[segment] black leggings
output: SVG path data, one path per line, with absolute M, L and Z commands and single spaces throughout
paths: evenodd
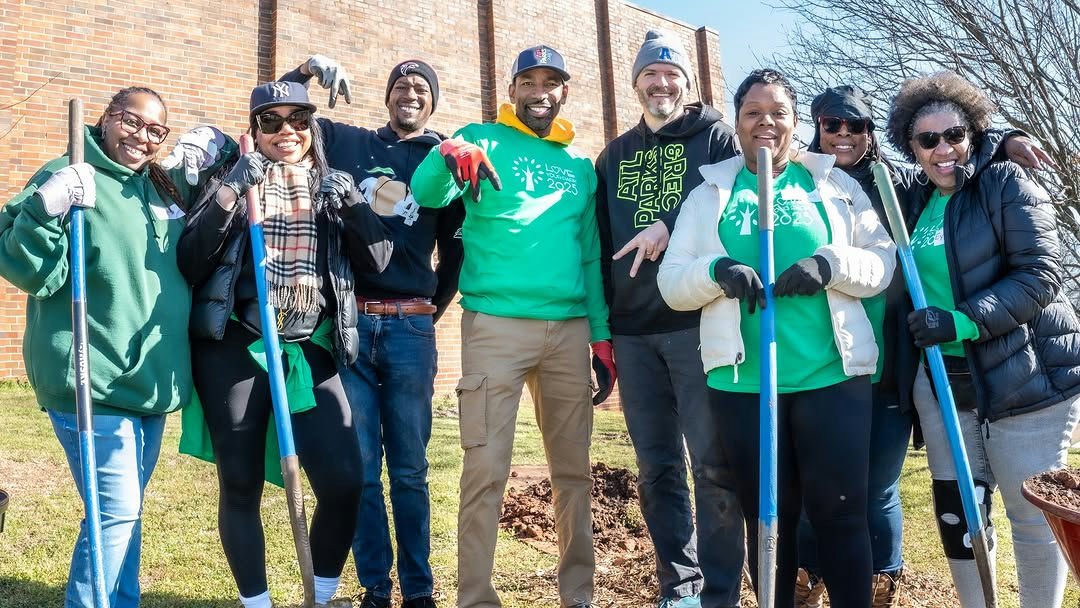
M 265 442 L 272 405 L 266 373 L 255 364 L 246 347 L 258 337 L 231 320 L 221 341 L 195 341 L 192 345 L 193 373 L 210 433 L 219 476 L 219 531 L 223 548 L 241 595 L 251 597 L 267 590 L 264 537 L 260 515 L 260 504 L 264 481 Z M 312 371 L 317 407 L 291 416 L 297 453 L 317 500 L 310 527 L 310 543 L 315 575 L 330 578 L 340 576 L 351 545 L 362 484 L 362 470 L 357 433 L 353 426 L 351 411 L 332 356 L 325 349 L 305 341 L 301 346 Z
M 871 599 L 872 554 L 866 516 L 871 405 L 870 376 L 860 376 L 827 388 L 778 395 L 778 535 L 776 589 L 776 606 L 793 606 L 798 560 L 797 530 L 802 505 L 818 537 L 818 560 L 833 608 L 867 608 Z M 747 524 L 748 555 L 755 586 L 757 582 L 757 532 L 759 472 L 759 395 L 709 390 L 710 406 L 724 413 L 719 439 L 736 478 L 736 490 Z

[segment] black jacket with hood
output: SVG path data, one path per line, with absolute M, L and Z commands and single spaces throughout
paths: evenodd
M 234 313 L 241 324 L 257 335 L 261 334 L 260 308 L 257 296 L 245 201 L 240 199 L 230 212 L 216 203 L 216 193 L 236 160 L 229 162 L 207 182 L 199 199 L 190 211 L 187 224 L 178 241 L 177 262 L 181 272 L 194 288 L 189 331 L 193 339 L 222 340 L 229 319 Z M 301 341 L 307 339 L 321 316 L 331 314 L 334 321 L 333 354 L 340 364 L 351 364 L 358 355 L 359 341 L 356 328 L 357 308 L 354 296 L 353 269 L 367 269 L 375 273 L 386 267 L 393 251 L 388 232 L 370 210 L 358 205 L 335 211 L 327 204 L 317 212 L 317 266 L 320 282 L 320 313 L 283 318 L 279 330 L 282 341 Z
M 1010 162 L 993 160 L 995 148 L 984 139 L 966 164 L 956 169 L 958 188 L 946 207 L 944 241 L 956 309 L 972 319 L 979 329 L 979 339 L 964 342 L 965 356 L 972 376 L 980 419 L 992 421 L 1045 408 L 1080 393 L 1080 323 L 1062 287 L 1060 249 L 1056 221 L 1046 192 L 1027 177 L 1022 168 Z M 913 227 L 935 189 L 933 184 L 913 184 L 901 193 L 907 224 Z M 912 342 L 906 326 L 902 341 Z
M 385 271 L 378 273 L 363 269 L 356 270 L 356 295 L 369 299 L 430 298 L 437 308 L 436 321 L 446 309 L 457 292 L 459 274 L 464 255 L 460 232 L 465 213 L 461 198 L 440 209 L 421 207 L 413 201 L 409 185 L 413 173 L 432 147 L 438 146 L 446 137 L 432 129 L 410 139 L 401 139 L 389 125 L 373 130 L 320 118 L 327 161 L 330 167 L 351 174 L 357 186 L 390 233 L 394 244 L 394 253 Z M 280 80 L 306 84 L 311 78 L 298 68 L 282 76 Z M 432 255 L 437 245 L 438 251 L 437 266 L 432 269 Z
M 704 180 L 698 168 L 730 158 L 739 153 L 732 128 L 723 123 L 720 111 L 698 102 L 686 105 L 684 115 L 654 133 L 642 119 L 639 124 L 610 142 L 595 162 L 598 181 L 596 205 L 601 246 L 601 265 L 612 333 L 624 335 L 654 334 L 693 328 L 699 324 L 700 311 L 674 311 L 663 301 L 656 283 L 656 276 L 662 257 L 655 262 L 644 260 L 635 279 L 628 276 L 636 251 L 613 261 L 612 256 L 642 230 L 660 220 L 672 231 L 684 198 Z

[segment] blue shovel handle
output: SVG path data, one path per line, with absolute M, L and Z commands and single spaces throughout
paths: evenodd
M 775 581 L 777 561 L 778 530 L 777 505 L 777 392 L 775 314 L 773 291 L 775 276 L 773 242 L 773 162 L 771 150 L 762 146 L 757 152 L 758 197 L 761 279 L 764 286 L 766 303 L 760 310 L 760 354 L 761 360 L 759 394 L 759 511 L 758 534 L 758 603 L 761 608 L 773 608 L 775 604 Z

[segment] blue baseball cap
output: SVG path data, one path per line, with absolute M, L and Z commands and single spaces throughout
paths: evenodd
M 552 48 L 545 45 L 538 45 L 521 51 L 516 57 L 511 70 L 511 82 L 517 75 L 534 68 L 549 68 L 560 74 L 565 81 L 570 80 L 570 75 L 566 68 L 565 61 L 561 54 Z
M 256 86 L 252 91 L 250 97 L 250 106 L 249 115 L 253 116 L 271 107 L 286 105 L 291 105 L 305 108 L 313 112 L 317 109 L 316 105 L 310 102 L 307 89 L 302 83 L 277 81 Z

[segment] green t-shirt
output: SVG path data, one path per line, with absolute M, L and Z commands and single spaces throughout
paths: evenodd
M 947 356 L 965 357 L 962 340 L 978 338 L 978 327 L 963 313 L 956 311 L 951 282 L 951 275 L 946 256 L 944 222 L 946 208 L 951 196 L 943 194 L 936 189 L 921 214 L 911 235 L 911 249 L 922 283 L 928 306 L 935 306 L 952 313 L 958 340 L 940 345 L 942 353 Z
M 775 299 L 775 314 L 778 393 L 788 393 L 826 387 L 847 380 L 840 355 L 835 342 L 827 296 L 822 292 L 811 296 L 793 296 Z M 801 165 L 790 163 L 774 182 L 774 265 L 777 276 L 798 260 L 813 255 L 818 248 L 831 242 L 831 235 L 822 201 L 809 172 Z M 718 228 L 720 239 L 730 258 L 761 272 L 758 215 L 757 177 L 745 167 L 738 175 Z M 741 303 L 741 333 L 745 348 L 745 361 L 741 364 L 714 368 L 708 372 L 708 386 L 717 390 L 745 393 L 758 393 L 760 383 L 760 314 L 749 315 L 745 301 Z
M 862 299 L 862 303 L 868 319 L 871 323 L 876 344 L 879 346 L 879 354 L 877 362 L 876 370 L 871 377 L 871 384 L 879 382 L 883 373 L 883 368 L 886 357 L 884 346 L 884 342 L 883 329 L 885 321 L 886 292 L 884 291 L 877 295 Z

